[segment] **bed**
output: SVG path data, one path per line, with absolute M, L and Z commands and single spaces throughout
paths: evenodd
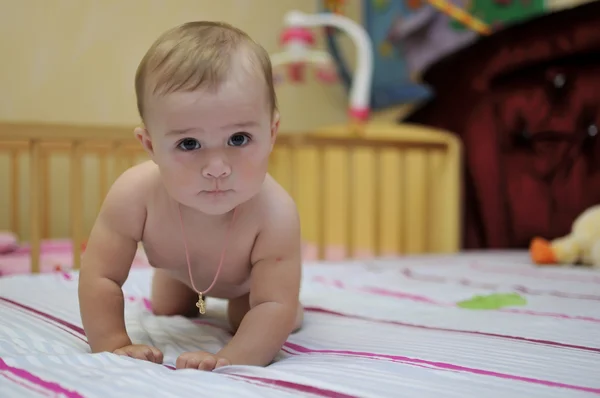
M 194 320 L 152 316 L 147 306 L 152 268 L 135 268 L 125 286 L 127 327 L 134 340 L 157 345 L 166 355 L 162 366 L 107 354 L 91 355 L 82 330 L 77 303 L 77 271 L 0 278 L 0 397 L 58 396 L 71 397 L 147 397 L 151 396 L 268 397 L 304 396 L 327 397 L 580 397 L 600 396 L 600 274 L 580 269 L 535 269 L 523 253 L 476 253 L 447 256 L 440 255 L 306 263 L 301 297 L 307 313 L 304 328 L 290 337 L 275 362 L 265 368 L 229 367 L 211 373 L 173 369 L 178 353 L 192 349 L 216 350 L 231 337 L 225 327 L 224 304 L 217 300 L 210 304 L 206 318 Z M 457 306 L 461 301 L 494 292 L 514 292 L 527 299 L 527 305 L 493 310 L 475 310 Z
M 407 125 L 391 132 L 389 127 L 374 125 L 364 138 L 349 138 L 339 129 L 282 137 L 273 158 L 272 174 L 293 193 L 302 215 L 305 245 L 301 299 L 306 311 L 304 327 L 290 337 L 274 362 L 266 367 L 233 366 L 209 372 L 173 369 L 179 353 L 196 348 L 215 352 L 231 337 L 225 322 L 225 302 L 209 298 L 209 312 L 200 319 L 152 316 L 148 298 L 152 271 L 141 254 L 124 287 L 127 329 L 134 341 L 154 344 L 165 353 L 164 363 L 159 365 L 104 353 L 91 355 L 80 320 L 77 298 L 78 258 L 85 249 L 85 238 L 103 194 L 118 171 L 143 158 L 128 129 L 111 127 L 23 125 L 0 125 L 0 150 L 5 150 L 5 187 L 0 208 L 9 209 L 0 227 L 18 233 L 22 262 L 30 268 L 0 276 L 0 397 L 142 397 L 157 396 L 264 397 L 307 396 L 322 397 L 474 396 L 497 397 L 583 397 L 600 395 L 600 273 L 580 268 L 539 268 L 531 265 L 526 252 L 459 252 L 460 147 L 451 134 Z M 70 193 L 67 200 L 51 200 L 54 190 Z M 60 253 L 65 264 L 53 268 L 52 254 Z M 59 171 L 47 172 L 52 161 Z

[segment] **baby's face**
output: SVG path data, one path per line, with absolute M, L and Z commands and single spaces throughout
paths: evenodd
M 277 132 L 278 120 L 272 119 L 264 84 L 260 79 L 238 78 L 225 82 L 217 91 L 201 90 L 190 92 L 177 92 L 160 97 L 149 98 L 146 104 L 146 142 L 142 141 L 158 166 L 166 189 L 176 201 L 205 213 L 214 215 L 223 214 L 256 195 L 261 188 L 267 172 L 269 158 Z

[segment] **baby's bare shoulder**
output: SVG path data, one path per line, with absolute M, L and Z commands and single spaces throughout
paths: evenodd
M 253 263 L 266 257 L 277 257 L 294 255 L 300 248 L 301 243 L 300 226 L 300 222 L 297 207 L 293 199 L 285 189 L 275 181 L 272 177 L 268 176 L 261 191 L 258 196 L 256 205 L 259 223 L 258 234 L 253 252 Z
M 132 167 L 123 172 L 115 181 L 111 187 L 105 199 L 98 219 L 111 225 L 111 229 L 117 230 L 125 235 L 133 237 L 137 239 L 141 238 L 146 217 L 147 205 L 148 198 L 152 197 L 152 193 L 156 188 L 159 182 L 158 172 L 154 163 L 148 161 Z
M 278 220 L 294 224 L 297 217 L 297 210 L 296 203 L 288 192 L 274 179 L 268 175 L 261 191 L 258 197 L 258 201 L 257 206 L 262 220 L 268 223 L 274 220 Z

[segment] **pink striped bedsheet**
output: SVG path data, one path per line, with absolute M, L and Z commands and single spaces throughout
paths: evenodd
M 127 328 L 134 341 L 157 345 L 165 354 L 164 364 L 158 365 L 109 354 L 90 354 L 79 316 L 77 300 L 77 272 L 0 277 L 0 397 L 60 396 L 65 397 L 184 397 L 188 396 L 235 397 L 589 397 L 600 396 L 600 271 L 575 268 L 552 269 L 531 267 L 524 253 L 473 253 L 446 257 L 437 256 L 336 262 L 306 262 L 301 295 L 306 312 L 304 328 L 290 337 L 274 363 L 266 367 L 235 366 L 207 372 L 174 369 L 176 357 L 184 351 L 201 349 L 215 352 L 231 338 L 225 323 L 225 301 L 208 299 L 209 312 L 204 319 L 191 320 L 178 317 L 155 317 L 149 310 L 151 268 L 134 268 L 125 286 Z M 462 309 L 456 303 L 479 295 L 514 292 L 526 299 L 526 305 L 484 310 Z

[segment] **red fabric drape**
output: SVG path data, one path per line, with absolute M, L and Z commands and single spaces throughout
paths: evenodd
M 533 236 L 541 236 L 550 239 L 567 234 L 575 218 L 589 206 L 600 203 L 600 2 L 593 2 L 576 8 L 549 15 L 513 26 L 481 40 L 434 65 L 424 75 L 425 82 L 431 85 L 437 96 L 403 121 L 446 128 L 460 136 L 465 149 L 464 224 L 464 248 L 527 248 Z

